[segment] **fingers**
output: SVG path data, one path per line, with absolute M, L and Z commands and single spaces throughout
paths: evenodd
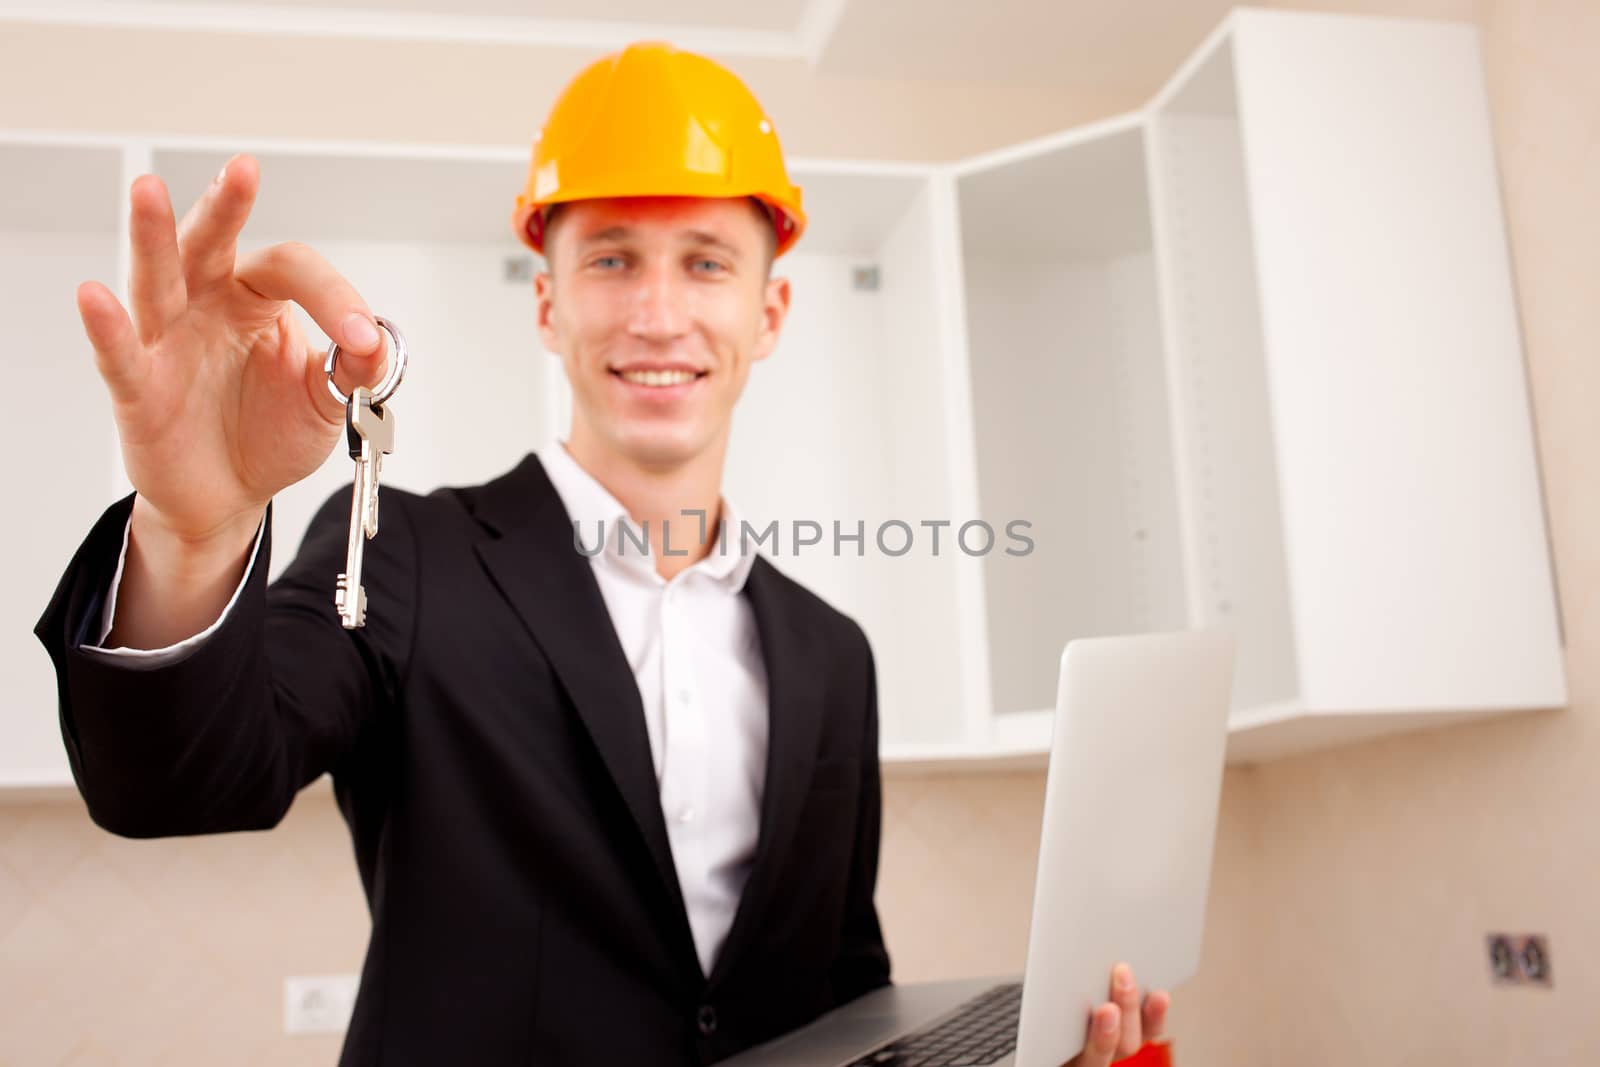
M 238 155 L 229 160 L 207 189 L 190 208 L 178 230 L 178 244 L 187 290 L 192 294 L 232 277 L 237 253 L 237 239 L 253 207 L 259 185 L 259 168 L 251 155 Z
M 1102 1004 L 1092 1013 L 1084 1051 L 1067 1067 L 1104 1067 L 1137 1053 L 1145 1042 L 1158 1040 L 1163 1036 L 1171 1000 L 1170 995 L 1163 991 L 1152 992 L 1141 1007 L 1138 986 L 1130 966 L 1120 962 L 1112 971 L 1110 1002 Z
M 242 256 L 235 269 L 235 277 L 262 297 L 277 301 L 291 301 L 303 307 L 327 336 L 342 347 L 335 381 L 346 394 L 356 385 L 375 385 L 383 377 L 385 342 L 369 308 L 354 287 L 320 253 L 300 242 L 285 242 Z
M 97 369 L 106 383 L 114 400 L 123 400 L 131 397 L 144 373 L 143 350 L 129 316 L 115 296 L 103 285 L 97 282 L 86 282 L 78 287 L 76 295 L 79 313 L 95 354 Z
M 1119 1058 L 1131 1055 L 1138 1051 L 1143 1041 L 1140 1004 L 1140 994 L 1131 968 L 1124 962 L 1113 967 L 1110 996 L 1111 1001 L 1118 1007 L 1122 1021 L 1117 1043 L 1117 1054 Z
M 147 343 L 154 341 L 170 323 L 180 316 L 187 307 L 187 296 L 179 254 L 171 205 L 166 186 L 158 176 L 146 174 L 135 180 L 130 191 L 130 306 L 139 339 Z
M 324 369 L 325 350 L 309 343 L 305 348 L 305 385 L 314 405 L 326 420 L 336 425 L 344 425 L 346 410 L 332 396 L 327 387 L 327 376 Z M 335 376 L 343 383 L 346 375 L 340 370 Z M 348 386 L 340 386 L 348 396 L 349 390 Z M 342 369 L 344 360 L 342 356 L 339 364 Z
M 1146 1042 L 1157 1041 L 1164 1037 L 1167 1018 L 1171 1003 L 1170 995 L 1163 991 L 1155 991 L 1146 997 L 1142 1014 L 1143 1036 Z
M 1118 1037 L 1122 1020 L 1120 1009 L 1113 1003 L 1101 1004 L 1091 1015 L 1084 1050 L 1071 1063 L 1068 1067 L 1108 1067 L 1118 1055 Z

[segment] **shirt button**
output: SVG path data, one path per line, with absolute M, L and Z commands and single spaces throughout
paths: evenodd
M 678 820 L 683 823 L 687 823 L 692 822 L 695 816 L 695 810 L 691 807 L 686 807 L 679 812 L 678 816 Z
M 680 688 L 676 694 L 677 699 L 680 703 L 685 704 L 689 702 L 691 694 L 687 688 Z
M 697 1024 L 699 1032 L 702 1036 L 709 1037 L 715 1034 L 718 1023 L 716 1010 L 710 1005 L 700 1005 L 697 1014 Z

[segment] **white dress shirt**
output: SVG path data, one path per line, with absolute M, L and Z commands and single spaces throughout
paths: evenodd
M 586 550 L 597 550 L 604 521 L 605 547 L 589 559 L 625 654 L 638 682 L 672 852 L 703 972 L 708 975 L 732 922 L 756 849 L 768 743 L 767 678 L 752 607 L 740 593 L 755 558 L 753 546 L 742 544 L 738 514 L 724 496 L 721 500 L 723 536 L 706 556 L 667 581 L 660 577 L 647 537 L 613 495 L 572 459 L 563 442 L 540 456 Z M 668 550 L 688 549 L 700 536 L 698 516 L 670 517 Z M 630 537 L 619 536 L 619 522 L 634 532 Z
M 610 492 L 582 468 L 561 443 L 539 455 L 585 550 L 640 694 L 670 845 L 702 971 L 708 976 L 733 920 L 755 854 L 768 746 L 767 678 L 752 608 L 741 592 L 755 557 L 755 548 L 742 542 L 739 516 L 725 496 L 721 498 L 722 534 L 708 555 L 667 581 L 656 572 L 656 558 L 643 531 Z M 245 585 L 244 578 L 217 620 L 202 632 L 160 650 L 106 649 L 128 545 L 126 528 L 122 553 L 106 599 L 99 646 L 84 646 L 92 652 L 127 660 L 130 667 L 150 668 L 175 660 L 213 634 L 232 609 Z M 669 519 L 668 550 L 693 549 L 701 523 L 693 514 Z M 253 568 L 262 540 L 263 522 L 245 575 Z M 598 548 L 603 524 L 605 547 Z M 621 536 L 622 523 L 633 533 Z

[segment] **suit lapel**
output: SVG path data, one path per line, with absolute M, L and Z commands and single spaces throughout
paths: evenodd
M 816 758 L 822 709 L 825 655 L 816 633 L 803 625 L 784 577 L 763 557 L 756 558 L 744 587 L 755 616 L 768 682 L 769 736 L 757 851 L 732 924 L 709 978 L 709 987 L 714 990 L 729 974 L 777 895 L 777 880 L 798 825 Z
M 587 558 L 574 548 L 571 521 L 537 457 L 531 452 L 514 470 L 483 487 L 475 513 L 491 533 L 475 547 L 486 568 L 557 673 L 637 827 L 676 915 L 681 916 L 680 942 L 692 962 L 696 954 L 665 825 L 639 690 Z M 827 655 L 817 633 L 804 625 L 787 581 L 765 557 L 755 559 L 742 594 L 750 598 L 768 681 L 769 737 L 756 854 L 732 924 L 709 979 L 711 988 L 724 980 L 778 894 L 777 880 L 798 825 L 816 759 Z
M 516 469 L 484 487 L 477 515 L 495 534 L 474 546 L 489 573 L 547 657 L 568 694 L 646 846 L 675 914 L 683 916 L 681 932 L 693 959 L 693 943 L 663 817 L 640 693 L 587 557 L 574 548 L 572 523 L 537 457 L 530 453 Z

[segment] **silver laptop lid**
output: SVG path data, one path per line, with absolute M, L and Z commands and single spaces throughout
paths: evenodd
M 1224 761 L 1235 643 L 1227 630 L 1205 630 L 1072 640 L 1063 652 L 1046 790 L 1044 818 L 1022 1000 L 1017 1067 L 1058 1067 L 1081 1051 L 1091 1010 L 1107 998 L 1110 971 L 1117 961 L 1129 962 L 1143 989 L 1174 989 L 1198 970 Z

